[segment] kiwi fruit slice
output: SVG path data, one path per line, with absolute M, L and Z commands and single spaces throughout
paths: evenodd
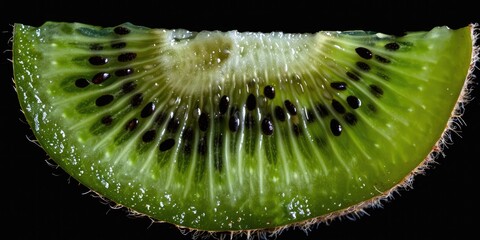
M 440 26 L 425 32 L 412 32 L 399 36 L 363 31 L 327 31 L 305 34 L 200 31 L 153 29 L 127 23 L 112 27 L 100 27 L 79 23 L 47 22 L 39 27 L 15 24 L 13 40 L 14 80 L 20 104 L 38 142 L 55 162 L 78 181 L 105 198 L 151 218 L 191 229 L 236 232 L 264 229 L 280 229 L 285 226 L 306 225 L 358 212 L 388 197 L 396 190 L 409 184 L 441 151 L 450 127 L 461 114 L 460 107 L 467 99 L 477 52 L 475 45 L 475 24 L 455 30 Z

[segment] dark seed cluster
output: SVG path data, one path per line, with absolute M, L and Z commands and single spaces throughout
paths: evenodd
M 263 86 L 259 89 L 263 97 L 250 92 L 241 102 L 232 102 L 233 96 L 221 95 L 217 99 L 217 104 L 214 109 L 198 109 L 199 115 L 185 122 L 183 115 L 176 112 L 171 113 L 164 112 L 157 106 L 158 102 L 149 99 L 140 92 L 134 92 L 137 88 L 137 82 L 124 77 L 135 74 L 135 70 L 127 62 L 137 60 L 137 53 L 126 50 L 127 43 L 122 40 L 122 36 L 131 33 L 130 28 L 119 26 L 113 29 L 116 40 L 106 44 L 92 44 L 90 48 L 93 54 L 86 60 L 95 69 L 100 70 L 91 76 L 79 76 L 75 81 L 75 86 L 80 89 L 100 86 L 107 81 L 114 81 L 120 78 L 124 78 L 124 82 L 116 94 L 104 94 L 95 98 L 95 105 L 99 107 L 107 106 L 121 96 L 126 96 L 129 101 L 129 108 L 137 108 L 139 114 L 132 118 L 123 126 L 127 132 L 144 129 L 141 124 L 149 123 L 148 118 L 154 116 L 155 120 L 151 127 L 139 133 L 142 144 L 155 144 L 159 152 L 164 152 L 177 148 L 187 155 L 196 150 L 199 156 L 203 156 L 212 151 L 209 145 L 213 145 L 217 150 L 222 147 L 224 136 L 214 131 L 213 126 L 218 126 L 220 122 L 234 134 L 241 129 L 260 129 L 265 138 L 274 134 L 279 131 L 284 123 L 288 118 L 293 135 L 298 136 L 307 135 L 299 121 L 303 116 L 308 125 L 324 117 L 331 133 L 335 136 L 340 136 L 344 128 L 343 123 L 353 126 L 357 124 L 358 120 L 354 110 L 362 107 L 362 102 L 358 97 L 350 95 L 344 99 L 333 98 L 330 102 L 317 103 L 311 108 L 305 108 L 298 103 L 296 99 L 276 99 L 274 104 L 272 100 L 282 96 L 276 91 L 275 84 Z M 360 58 L 344 74 L 343 78 L 330 83 L 330 88 L 336 91 L 342 91 L 348 95 L 347 89 L 356 84 L 361 84 L 363 76 L 368 72 L 374 73 L 375 67 L 379 64 L 389 64 L 391 60 L 379 55 L 364 47 L 359 47 L 354 50 Z M 117 123 L 114 115 L 107 114 L 100 119 L 100 123 L 107 126 Z M 368 85 L 370 93 L 377 97 L 381 97 L 384 93 L 382 88 L 377 85 Z M 118 50 L 119 54 L 106 57 L 102 54 L 102 50 L 110 48 Z M 400 44 L 392 42 L 383 46 L 389 51 L 396 51 L 400 48 Z M 264 106 L 265 102 L 271 106 L 273 111 L 262 112 L 260 117 L 257 110 Z M 222 161 L 221 157 L 214 157 L 214 165 L 217 170 L 222 170 Z M 113 61 L 122 66 L 106 71 L 101 69 L 105 65 L 111 65 Z M 369 110 L 376 110 L 372 104 L 366 104 Z M 165 133 L 157 128 L 165 125 Z M 177 140 L 178 133 L 181 138 Z
M 375 59 L 380 62 L 386 64 L 391 62 L 390 60 L 382 56 L 375 54 L 375 55 L 368 49 L 363 47 L 359 47 L 355 49 L 356 53 L 361 57 L 368 60 L 373 58 L 374 55 L 375 57 Z M 401 47 L 397 44 L 399 43 L 389 43 L 385 45 L 386 50 L 395 51 L 397 50 Z M 363 67 L 358 66 L 361 68 Z
M 392 61 L 383 56 L 376 54 L 369 49 L 364 47 L 357 47 L 355 50 L 356 54 L 363 60 L 355 62 L 356 70 L 346 71 L 346 78 L 352 81 L 359 82 L 362 80 L 362 73 L 369 72 L 373 69 L 372 68 L 369 61 L 374 60 L 383 64 L 388 64 Z M 345 122 L 350 125 L 355 125 L 358 121 L 357 116 L 353 113 L 348 111 L 348 110 L 338 99 L 332 99 L 330 104 L 335 112 L 342 115 Z M 332 119 L 330 122 L 330 130 L 334 136 L 340 136 L 343 130 L 341 122 L 337 119 Z M 354 110 L 362 106 L 362 101 L 356 96 L 351 95 L 346 98 L 347 106 Z M 335 81 L 330 83 L 330 87 L 334 90 L 339 91 L 343 91 L 347 90 L 348 86 L 347 82 Z M 368 87 L 371 94 L 378 98 L 382 96 L 384 93 L 383 89 L 379 86 L 371 83 Z M 323 104 L 317 104 L 316 109 L 318 114 L 323 117 L 328 115 L 328 110 Z M 397 43 L 393 42 L 385 44 L 385 48 L 390 51 L 397 51 L 401 46 Z M 373 112 L 377 111 L 374 105 L 368 104 L 367 108 Z M 386 80 L 390 79 L 384 74 L 378 73 L 376 74 Z M 308 120 L 311 114 L 306 114 Z
M 76 79 L 75 86 L 79 88 L 84 88 L 88 86 L 90 82 L 94 84 L 101 84 L 105 82 L 110 79 L 113 75 L 117 77 L 124 77 L 130 75 L 134 73 L 134 69 L 130 68 L 122 68 L 116 70 L 112 72 L 106 72 L 100 71 L 93 75 L 90 81 L 83 77 Z M 95 53 L 88 58 L 88 63 L 94 66 L 101 66 L 109 64 L 111 59 L 107 57 L 100 55 L 101 51 L 105 49 L 105 46 L 99 43 L 94 43 L 90 45 L 90 49 Z M 118 55 L 116 59 L 120 62 L 126 62 L 134 60 L 137 56 L 137 54 L 133 52 L 123 52 Z M 117 26 L 113 31 L 118 35 L 125 35 L 130 33 L 130 29 L 122 26 Z M 110 44 L 111 49 L 121 49 L 126 47 L 128 43 L 121 41 L 115 41 Z
M 121 36 L 129 34 L 131 30 L 123 25 L 113 28 L 113 32 L 120 37 L 108 45 L 97 43 L 91 44 L 89 48 L 94 53 L 87 60 L 90 65 L 100 67 L 109 64 L 111 61 L 110 57 L 102 56 L 101 51 L 107 48 L 116 49 L 120 51 L 127 46 L 127 42 L 119 40 Z M 87 87 L 91 84 L 100 85 L 113 78 L 120 78 L 132 75 L 135 71 L 130 67 L 118 68 L 111 72 L 99 71 L 90 78 L 86 77 L 80 77 L 76 79 L 74 83 L 77 88 L 82 89 Z M 144 119 L 154 115 L 157 105 L 153 102 L 144 103 L 144 97 L 142 93 L 137 93 L 129 97 L 131 107 L 142 107 L 140 113 L 140 118 Z M 155 122 L 161 124 L 167 121 L 166 128 L 167 132 L 174 134 L 179 130 L 180 124 L 179 118 L 175 116 L 168 117 L 166 113 L 158 113 Z M 95 99 L 95 105 L 99 107 L 107 106 L 116 99 L 116 95 L 108 94 L 103 94 Z M 120 63 L 134 61 L 137 57 L 137 53 L 128 51 L 117 54 L 114 58 Z M 191 151 L 193 140 L 193 130 L 190 128 L 186 128 L 182 135 L 185 139 L 184 151 L 187 152 Z M 160 141 L 158 148 L 160 152 L 164 152 L 174 148 L 176 141 L 172 138 L 168 138 Z M 198 126 L 201 131 L 207 131 L 210 120 L 210 115 L 205 112 L 200 115 L 198 122 Z M 157 129 L 150 129 L 141 134 L 142 142 L 147 143 L 153 142 L 157 136 Z M 132 92 L 136 89 L 137 85 L 134 81 L 128 81 L 121 86 L 121 96 Z M 125 130 L 129 132 L 133 131 L 138 128 L 140 122 L 139 118 L 132 118 L 125 125 Z M 220 113 L 224 114 L 228 111 L 230 100 L 226 95 L 221 100 L 219 106 Z M 201 155 L 207 153 L 207 142 L 206 137 L 201 137 L 198 148 Z M 100 119 L 100 123 L 106 126 L 111 125 L 114 121 L 113 115 L 105 115 Z M 252 110 L 256 108 L 256 98 L 249 97 L 248 105 Z M 233 118 L 237 123 L 237 130 L 241 120 L 237 118 Z

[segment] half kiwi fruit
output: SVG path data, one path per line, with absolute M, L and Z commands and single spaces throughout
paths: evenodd
M 201 31 L 154 29 L 127 23 L 112 27 L 101 27 L 77 23 L 47 22 L 39 27 L 15 24 L 13 40 L 14 81 L 21 106 L 37 140 L 53 160 L 69 174 L 96 193 L 135 212 L 182 227 L 207 231 L 238 231 L 281 228 L 285 226 L 304 225 L 356 213 L 386 198 L 399 188 L 407 185 L 442 149 L 446 133 L 461 114 L 460 105 L 466 101 L 476 57 L 474 25 L 454 30 L 440 26 L 425 32 L 413 32 L 398 36 L 362 31 L 325 31 L 312 34 L 304 34 Z

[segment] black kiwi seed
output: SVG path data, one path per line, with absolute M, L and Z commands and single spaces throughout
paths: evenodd
M 236 110 L 230 117 L 229 122 L 229 128 L 232 132 L 236 132 L 239 128 L 240 124 L 239 114 Z
M 86 79 L 82 78 L 80 78 L 75 81 L 75 86 L 79 88 L 84 88 L 88 86 L 89 84 L 89 83 Z
M 133 131 L 137 126 L 139 122 L 140 121 L 136 118 L 135 118 L 131 120 L 126 124 L 125 129 L 131 131 Z
M 358 68 L 359 68 L 364 71 L 370 71 L 371 68 L 370 67 L 367 63 L 361 62 L 357 62 L 356 64 Z
M 361 100 L 354 96 L 348 96 L 347 99 L 346 98 L 348 104 L 351 108 L 356 109 L 360 107 L 361 105 Z
M 295 136 L 299 136 L 301 134 L 301 130 L 298 124 L 293 124 L 292 129 L 295 135 Z
M 94 75 L 94 77 L 92 79 L 92 83 L 96 84 L 100 84 L 107 80 L 109 77 L 110 79 L 110 74 L 105 72 L 101 72 Z
M 256 107 L 256 98 L 254 94 L 249 94 L 249 96 L 247 98 L 246 105 L 248 110 L 250 110 L 250 111 L 255 109 Z
M 341 114 L 345 113 L 346 111 L 346 110 L 340 102 L 334 99 L 333 99 L 331 103 L 332 106 L 335 110 L 336 111 Z
M 380 62 L 383 63 L 390 63 L 390 60 L 378 55 L 375 55 L 375 59 Z
M 109 125 L 113 122 L 113 119 L 111 115 L 107 115 L 103 117 L 102 116 L 101 123 L 108 126 Z
M 199 128 L 202 131 L 206 131 L 208 129 L 209 123 L 209 117 L 208 113 L 202 112 L 201 115 L 200 115 L 198 120 Z
M 132 107 L 136 107 L 140 105 L 142 103 L 143 99 L 143 95 L 142 93 L 138 93 L 136 94 L 132 97 L 131 102 Z
M 131 32 L 130 31 L 128 28 L 127 28 L 120 26 L 114 28 L 114 32 L 119 35 L 125 35 Z
M 124 42 L 115 42 L 117 43 L 112 43 L 111 46 L 112 48 L 117 49 L 121 49 L 125 47 L 126 47 L 127 44 Z
M 170 138 L 168 139 L 167 139 L 160 143 L 159 148 L 160 151 L 163 152 L 168 150 L 172 148 L 175 144 L 175 140 L 171 138 Z
M 374 84 L 370 85 L 370 91 L 373 95 L 377 97 L 381 97 L 382 96 L 384 92 L 383 93 L 383 89 L 376 85 L 372 85 Z
M 219 105 L 219 110 L 221 114 L 223 114 L 227 112 L 230 100 L 228 96 L 224 95 L 220 100 Z
M 351 80 L 358 81 L 360 80 L 359 76 L 351 72 L 346 72 L 346 74 Z
M 276 106 L 274 110 L 275 118 L 276 116 L 277 120 L 284 122 L 286 118 L 285 113 L 282 107 L 278 106 Z
M 400 45 L 398 43 L 394 42 L 390 43 L 387 43 L 384 47 L 388 50 L 395 51 L 399 49 L 400 47 Z
M 297 114 L 297 110 L 294 104 L 289 100 L 285 100 L 284 103 L 285 107 L 290 114 L 291 115 L 295 115 Z
M 353 126 L 354 125 L 357 123 L 357 118 L 354 114 L 350 113 L 346 113 L 344 116 L 345 121 L 349 124 Z
M 90 50 L 97 51 L 103 50 L 103 46 L 97 43 L 92 44 L 90 46 Z
M 129 75 L 133 73 L 133 69 L 131 68 L 126 68 L 124 69 L 120 69 L 115 71 L 115 75 L 120 77 Z
M 135 59 L 137 55 L 138 54 L 131 52 L 127 52 L 129 53 L 123 53 L 118 56 L 117 59 L 120 62 L 127 62 Z
M 128 82 L 124 84 L 123 83 L 122 90 L 124 93 L 128 93 L 132 91 L 136 88 L 136 84 L 133 82 Z
M 329 85 L 333 88 L 337 90 L 346 90 L 347 86 L 348 85 L 344 82 L 333 82 Z
M 275 97 L 275 90 L 273 86 L 267 85 L 264 89 L 264 94 L 267 98 L 272 99 Z
M 361 57 L 365 59 L 371 59 L 373 55 L 371 51 L 366 48 L 362 47 L 359 47 L 355 49 L 356 53 Z
M 340 135 L 342 131 L 342 127 L 339 121 L 335 119 L 332 119 L 330 122 L 330 129 L 333 135 L 336 136 L 340 136 Z
M 261 125 L 263 134 L 268 135 L 272 135 L 274 131 L 274 128 L 273 123 L 270 116 L 268 116 L 262 120 L 262 124 Z
M 150 130 L 146 132 L 145 132 L 142 137 L 143 142 L 148 143 L 146 142 L 150 142 L 154 140 L 156 135 L 156 130 Z
M 142 109 L 141 113 L 141 117 L 144 118 L 145 118 L 151 115 L 155 110 L 155 104 L 153 102 L 149 102 L 149 103 L 145 105 L 146 106 Z
M 329 115 L 329 114 L 328 110 L 324 104 L 319 103 L 319 104 L 316 105 L 316 109 L 318 113 L 320 116 L 321 117 L 325 117 Z
M 174 118 L 171 118 L 167 125 L 167 131 L 171 133 L 176 133 L 179 128 L 180 124 L 180 120 L 176 117 L 172 117 Z
M 114 98 L 114 96 L 109 94 L 105 94 L 107 95 L 103 95 L 97 98 L 95 102 L 97 106 L 102 107 L 100 106 L 105 106 L 112 102 Z
M 97 66 L 106 64 L 109 61 L 108 58 L 106 58 L 99 56 L 93 56 L 89 58 L 89 63 L 93 65 L 97 65 Z
M 311 110 L 306 110 L 305 113 L 305 117 L 307 121 L 307 122 L 311 123 L 315 121 L 315 115 L 313 111 Z

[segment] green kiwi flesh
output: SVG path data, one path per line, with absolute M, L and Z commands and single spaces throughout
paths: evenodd
M 14 81 L 21 106 L 37 140 L 55 162 L 78 181 L 109 200 L 157 220 L 188 228 L 210 231 L 231 231 L 266 229 L 325 220 L 358 211 L 377 202 L 408 182 L 440 150 L 445 132 L 458 113 L 455 109 L 464 96 L 474 56 L 474 25 L 455 30 L 438 26 L 427 32 L 413 32 L 398 36 L 363 31 L 323 32 L 308 34 L 265 33 L 172 30 L 147 28 L 128 23 L 106 28 L 78 23 L 48 22 L 39 27 L 15 24 L 13 42 Z

